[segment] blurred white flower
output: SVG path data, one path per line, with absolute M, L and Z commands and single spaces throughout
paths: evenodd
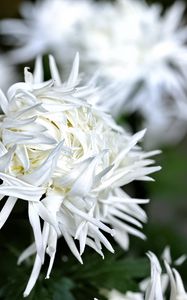
M 1 91 L 0 100 L 4 115 L 0 116 L 1 139 L 0 148 L 0 177 L 3 182 L 0 186 L 0 192 L 1 200 L 5 195 L 9 197 L 0 213 L 1 227 L 3 226 L 19 198 L 28 202 L 29 220 L 33 229 L 35 242 L 23 252 L 19 259 L 19 263 L 36 252 L 36 258 L 32 273 L 24 294 L 26 297 L 30 292 L 38 277 L 46 252 L 50 257 L 50 262 L 46 277 L 49 278 L 55 256 L 57 241 L 58 237 L 63 236 L 73 254 L 82 263 L 81 256 L 87 244 L 103 256 L 101 243 L 112 253 L 113 249 L 103 232 L 114 235 L 117 242 L 124 248 L 128 249 L 128 234 L 132 234 L 141 238 L 145 238 L 141 232 L 142 224 L 146 219 L 145 211 L 138 204 L 147 204 L 148 200 L 130 198 L 120 187 L 136 180 L 150 180 L 149 174 L 161 168 L 149 166 L 155 162 L 149 157 L 158 153 L 158 151 L 144 152 L 137 144 L 144 136 L 145 130 L 131 136 L 116 124 L 110 116 L 90 105 L 86 99 L 94 90 L 89 91 L 89 87 L 77 87 L 78 77 L 79 58 L 77 54 L 68 81 L 64 83 L 61 82 L 54 59 L 50 56 L 50 68 L 53 79 L 43 83 L 43 72 L 41 58 L 37 60 L 34 75 L 25 67 L 25 82 L 17 83 L 10 87 L 7 93 L 7 98 Z M 73 239 L 79 240 L 79 250 Z M 41 229 L 40 217 L 45 221 Z
M 52 0 L 54 1 L 46 0 L 39 0 L 34 4 L 29 1 L 24 1 L 20 7 L 20 13 L 23 19 L 5 19 L 0 24 L 0 33 L 7 36 L 7 41 L 11 44 L 17 45 L 18 49 L 14 50 L 9 53 L 9 58 L 15 63 L 24 62 L 35 58 L 39 54 L 55 52 L 55 56 L 58 53 L 65 55 L 67 51 L 69 57 L 76 53 L 74 45 L 75 41 L 79 38 L 78 27 L 81 20 L 88 17 L 90 9 L 89 8 L 88 1 L 84 0 L 77 1 L 73 0 Z M 66 50 L 66 44 L 68 48 Z
M 165 299 L 165 291 L 163 291 L 163 286 L 165 279 L 166 278 L 167 278 L 170 286 L 170 300 L 186 300 L 187 298 L 187 294 L 185 291 L 182 280 L 179 274 L 175 269 L 171 269 L 171 268 L 167 262 L 165 260 L 165 265 L 167 273 L 162 274 L 162 272 L 160 264 L 156 256 L 151 252 L 149 252 L 148 255 L 151 265 L 151 277 L 149 280 L 148 286 L 147 286 L 145 294 L 142 292 L 140 293 L 128 292 L 125 294 L 120 293 L 119 291 L 113 290 L 109 292 L 107 296 L 109 300 L 161 300 Z
M 143 1 L 129 0 L 118 0 L 113 4 L 99 4 L 92 6 L 93 12 L 93 17 L 87 22 L 83 22 L 80 32 L 81 53 L 86 67 L 92 69 L 96 67 L 100 68 L 100 75 L 106 82 L 111 82 L 111 86 L 108 92 L 109 96 L 103 97 L 99 104 L 104 106 L 115 116 L 130 112 L 130 113 L 137 112 L 143 116 L 144 122 L 142 126 L 148 129 L 147 141 L 151 143 L 166 143 L 178 141 L 185 134 L 187 126 L 186 122 L 187 118 L 187 91 L 186 87 L 187 75 L 187 49 L 186 45 L 187 37 L 187 27 L 181 26 L 181 22 L 185 7 L 183 3 L 178 1 L 162 15 L 162 7 L 158 4 L 150 6 Z

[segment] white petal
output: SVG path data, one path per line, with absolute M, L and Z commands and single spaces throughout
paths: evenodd
M 79 226 L 77 230 L 75 235 L 75 239 L 79 239 L 80 249 L 80 255 L 82 255 L 84 251 L 86 245 L 86 241 L 88 233 L 88 226 L 87 222 L 83 221 Z
M 36 244 L 34 243 L 32 244 L 23 251 L 19 257 L 18 260 L 17 264 L 19 265 L 25 260 L 31 256 L 36 253 Z
M 48 182 L 51 177 L 56 166 L 57 161 L 62 151 L 64 142 L 62 142 L 58 144 L 56 148 L 54 148 L 44 163 L 37 169 L 30 174 L 26 175 L 23 176 L 23 178 L 26 182 L 37 185 L 38 186 L 42 185 Z
M 73 239 L 68 232 L 61 227 L 61 230 L 65 240 L 67 243 L 70 249 L 74 255 L 82 265 L 82 262 L 83 264 L 82 259 L 78 251 L 74 241 Z
M 30 202 L 29 204 L 29 208 L 28 210 L 29 214 L 29 218 L 31 225 L 32 226 L 35 240 L 37 253 L 42 261 L 43 259 L 44 248 L 43 247 L 42 234 L 41 230 L 40 219 L 38 214 L 34 206 L 34 203 Z
M 8 101 L 1 89 L 0 90 L 0 105 L 4 113 L 6 114 L 8 110 Z
M 13 147 L 9 149 L 7 153 L 0 157 L 0 170 L 1 172 L 5 172 L 8 171 L 10 163 L 16 149 L 16 145 L 14 146 Z
M 16 150 L 16 154 L 20 160 L 26 172 L 30 167 L 30 163 L 27 150 L 25 146 L 26 145 L 18 145 Z
M 122 230 L 121 231 L 118 227 L 117 229 L 114 225 L 115 233 L 114 238 L 116 241 L 122 248 L 123 249 L 126 251 L 128 250 L 129 246 L 129 237 L 126 231 Z
M 29 71 L 30 68 L 29 67 L 25 67 L 24 70 L 24 72 L 25 82 L 29 84 L 33 84 L 34 81 L 32 73 L 30 72 Z
M 152 252 L 150 252 L 147 254 L 150 260 L 151 264 L 151 279 L 146 291 L 145 300 L 163 300 L 163 297 L 161 285 L 161 276 L 160 278 L 161 272 L 161 268 L 157 258 L 156 257 Z
M 74 60 L 71 72 L 68 79 L 67 84 L 68 87 L 74 87 L 77 83 L 78 79 L 79 67 L 79 53 L 77 53 Z
M 117 163 L 117 166 L 126 155 L 143 137 L 145 135 L 146 129 L 145 129 L 141 131 L 133 135 L 133 136 L 130 140 L 128 144 L 125 146 L 123 152 L 122 150 L 118 156 L 117 154 L 117 156 L 113 163 L 116 165 L 114 166 L 115 168 Z
M 27 133 L 23 132 L 15 132 L 10 130 L 4 129 L 3 130 L 3 142 L 5 145 L 12 144 L 34 145 L 41 144 L 47 144 L 51 145 L 56 144 L 56 140 L 53 138 L 44 133 L 37 133 L 31 132 Z
M 9 216 L 17 201 L 17 198 L 13 197 L 8 197 L 8 198 L 0 213 L 0 229 L 2 228 Z
M 82 173 L 83 174 L 80 174 L 77 180 L 73 184 L 69 193 L 70 196 L 76 195 L 83 196 L 87 195 L 92 187 L 93 183 L 94 183 L 95 171 L 96 167 L 98 163 L 98 160 L 100 160 L 100 157 L 94 157 L 96 158 L 92 158 L 88 165 Z
M 51 55 L 49 55 L 49 63 L 51 75 L 54 81 L 54 84 L 57 86 L 61 86 L 61 81 L 57 66 L 56 67 L 56 63 L 54 57 Z
M 178 270 L 173 269 L 173 272 L 175 276 L 176 284 L 176 288 L 177 296 L 182 297 L 182 296 L 184 297 L 184 295 L 187 300 L 187 294 L 184 288 L 184 287 L 180 274 L 176 271 Z M 185 300 L 184 298 L 182 299 Z
M 50 257 L 50 261 L 49 266 L 47 272 L 46 279 L 49 279 L 50 275 L 53 265 L 55 257 L 56 250 L 57 244 L 57 235 L 56 231 L 52 228 L 51 227 L 50 231 L 48 243 L 48 247 L 46 251 L 49 255 Z
M 31 201 L 39 201 L 39 200 L 44 192 L 46 191 L 43 189 L 38 190 L 38 188 L 32 187 L 28 187 L 26 188 L 22 186 L 16 186 L 12 185 L 10 186 L 6 186 L 0 185 L 0 195 L 16 197 L 22 199 L 22 200 Z
M 39 216 L 46 222 L 53 226 L 57 233 L 60 235 L 60 232 L 58 226 L 57 221 L 53 215 L 48 209 L 49 208 L 45 207 L 42 201 L 37 201 L 39 202 L 34 202 L 33 205 Z
M 144 240 L 146 239 L 146 236 L 140 231 L 136 229 L 131 226 L 128 225 L 112 216 L 108 216 L 107 218 L 107 222 L 108 222 L 114 227 L 116 227 L 120 229 L 121 230 L 123 230 L 128 233 L 138 237 Z
M 2 156 L 7 153 L 7 149 L 6 148 L 2 142 L 0 142 L 0 156 Z
M 177 267 L 178 266 L 182 265 L 187 258 L 187 255 L 183 255 L 181 256 L 177 259 L 174 261 L 174 263 Z
M 34 79 L 34 83 L 39 83 L 43 82 L 44 78 L 43 69 L 42 61 L 42 57 L 40 56 L 39 55 L 36 59 L 34 70 L 34 74 L 33 75 Z
M 23 297 L 27 297 L 30 293 L 34 286 L 39 276 L 42 265 L 42 263 L 40 258 L 37 254 L 36 257 L 32 271 L 30 278 L 28 282 L 25 290 L 23 295 L 25 296 Z

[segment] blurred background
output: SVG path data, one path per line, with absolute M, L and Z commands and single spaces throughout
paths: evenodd
M 180 143 L 171 147 L 163 147 L 161 155 L 156 158 L 157 164 L 162 166 L 162 170 L 153 176 L 156 182 L 149 182 L 144 185 L 141 183 L 136 183 L 135 190 L 135 196 L 151 198 L 151 202 L 146 208 L 148 215 L 148 224 L 144 226 L 144 231 L 147 236 L 147 241 L 143 242 L 131 237 L 130 256 L 144 257 L 147 250 L 151 250 L 160 256 L 166 245 L 170 245 L 172 250 L 172 256 L 176 258 L 183 254 L 187 254 L 187 154 L 187 136 Z M 23 206 L 18 207 L 16 213 L 11 216 L 10 220 L 3 229 L 0 234 L 0 253 L 2 264 L 0 271 L 0 299 L 21 299 L 20 291 L 22 291 L 30 271 L 30 267 L 29 263 L 19 269 L 16 265 L 16 259 L 20 251 L 27 245 L 24 240 L 24 235 L 27 236 L 30 229 L 27 223 L 22 217 Z M 42 284 L 43 276 L 37 285 L 36 290 L 28 299 L 45 299 L 66 300 L 81 299 L 84 290 L 84 299 L 91 299 L 89 295 L 97 292 L 94 289 L 94 284 L 90 284 L 89 293 L 84 286 L 84 282 L 86 275 L 89 279 L 90 269 L 94 267 L 90 263 L 90 254 L 85 255 L 85 266 L 81 267 L 72 257 L 68 265 L 66 255 L 68 250 L 65 248 L 63 257 L 59 254 L 54 266 L 52 279 L 50 283 L 45 281 Z M 23 0 L 1 0 L 0 19 L 6 18 L 19 17 L 19 7 Z M 115 285 L 123 285 L 125 278 L 120 279 L 121 274 L 116 266 L 116 272 L 107 266 L 109 272 L 113 272 L 115 279 L 109 279 L 108 283 L 108 287 Z M 149 264 L 147 263 L 145 270 L 142 266 L 146 260 L 138 260 L 139 266 L 134 272 L 143 276 L 148 273 Z M 180 268 L 180 272 L 187 288 L 187 263 L 185 262 Z M 107 271 L 105 270 L 100 276 L 90 275 L 95 285 L 106 277 Z M 74 280 L 78 279 L 78 287 L 76 287 L 76 298 L 70 292 L 74 287 Z M 160 2 L 165 7 L 169 6 L 176 1 L 162 0 Z M 93 260 L 95 260 L 95 268 L 99 267 L 100 261 L 93 254 Z M 124 257 L 122 251 L 116 248 L 117 257 Z M 49 295 L 49 289 L 56 289 L 56 294 L 51 297 Z M 106 260 L 110 264 L 112 259 L 112 255 L 108 254 Z M 129 269 L 133 262 L 129 260 L 127 264 L 127 273 Z M 16 297 L 12 298 L 12 293 L 8 293 L 9 289 L 13 289 Z M 85 276 L 77 277 L 79 272 L 85 272 Z M 64 277 L 60 277 L 61 268 L 63 269 Z M 5 50 L 4 46 L 0 45 L 3 52 Z M 59 242 L 60 250 L 63 243 Z M 11 238 L 11 244 L 6 240 Z M 134 287 L 133 282 L 131 282 L 132 289 Z M 149 0 L 150 3 L 158 2 Z M 54 281 L 55 275 L 58 280 Z M 9 280 L 9 285 L 6 284 Z M 61 261 L 60 265 L 57 264 Z

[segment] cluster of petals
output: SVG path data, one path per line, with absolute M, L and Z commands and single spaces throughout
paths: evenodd
M 16 83 L 9 88 L 6 96 L 1 92 L 0 97 L 3 113 L 0 117 L 0 178 L 3 182 L 0 186 L 0 198 L 8 197 L 0 213 L 0 228 L 4 225 L 17 201 L 27 201 L 29 221 L 33 229 L 34 243 L 23 252 L 19 259 L 19 264 L 29 256 L 37 253 L 32 273 L 24 294 L 26 296 L 30 293 L 39 275 L 46 253 L 51 257 L 46 277 L 49 278 L 55 256 L 58 237 L 63 236 L 73 254 L 82 263 L 82 257 L 86 244 L 103 256 L 102 243 L 110 252 L 114 251 L 104 232 L 111 234 L 124 249 L 128 248 L 128 235 L 132 234 L 144 239 L 145 237 L 141 231 L 142 223 L 146 221 L 146 214 L 139 204 L 147 204 L 148 200 L 130 198 L 121 187 L 135 180 L 151 180 L 149 174 L 158 170 L 159 167 L 149 166 L 154 162 L 150 157 L 159 151 L 145 152 L 136 144 L 144 137 L 145 130 L 132 136 L 114 122 L 111 116 L 94 107 L 87 101 L 96 90 L 90 85 L 83 87 L 77 87 L 78 77 L 79 58 L 77 54 L 69 77 L 65 84 L 61 82 L 54 58 L 50 55 L 49 62 L 52 79 L 43 83 L 43 71 L 41 58 L 37 58 L 34 75 L 25 67 L 25 82 Z M 79 248 L 75 242 L 75 238 L 79 243 Z
M 187 300 L 187 294 L 184 288 L 184 286 L 180 275 L 176 269 L 170 267 L 170 266 L 166 259 L 164 262 L 166 270 L 166 273 L 162 273 L 162 270 L 159 262 L 156 256 L 152 252 L 148 252 L 148 256 L 150 260 L 151 266 L 151 276 L 146 282 L 147 287 L 145 292 L 130 292 L 130 291 L 125 294 L 123 294 L 116 290 L 113 290 L 108 293 L 108 300 L 164 300 L 166 296 L 166 291 L 170 292 L 170 297 L 167 299 L 174 300 Z

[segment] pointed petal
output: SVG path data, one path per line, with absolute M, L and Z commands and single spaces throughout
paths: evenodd
M 49 55 L 49 65 L 52 78 L 54 81 L 55 86 L 61 86 L 61 81 L 59 73 L 54 57 L 51 55 Z
M 40 56 L 39 55 L 36 59 L 35 64 L 33 78 L 34 76 L 34 83 L 40 83 L 44 81 L 43 67 L 42 62 L 42 57 Z
M 8 198 L 0 213 L 0 229 L 2 228 L 9 216 L 17 201 L 17 198 L 13 197 L 8 197 Z
M 70 249 L 74 255 L 82 265 L 82 262 L 83 264 L 82 259 L 78 251 L 74 241 L 70 234 L 68 234 L 68 232 L 61 227 L 62 235 L 63 233 L 64 238 L 66 241 Z
M 40 219 L 36 210 L 35 211 L 34 203 L 30 202 L 29 204 L 29 208 L 28 210 L 30 223 L 33 229 L 33 230 L 35 241 L 37 253 L 42 261 L 43 259 L 43 251 L 44 253 L 42 238 L 42 234 L 41 230 Z
M 176 286 L 176 288 L 177 296 L 182 297 L 182 296 L 186 296 L 186 300 L 187 298 L 187 294 L 184 288 L 184 285 L 180 275 L 177 270 L 173 269 L 173 272 L 175 276 Z
M 4 113 L 7 114 L 8 110 L 8 101 L 6 97 L 0 88 L 0 105 Z
M 147 254 L 150 260 L 151 264 L 151 279 L 146 291 L 145 300 L 163 300 L 163 297 L 161 285 L 161 276 L 160 278 L 161 272 L 161 268 L 159 262 L 157 258 L 152 252 L 148 252 Z
M 39 276 L 40 271 L 42 266 L 42 263 L 40 258 L 37 254 L 36 256 L 35 262 L 34 264 L 31 275 L 28 282 L 25 290 L 23 295 L 25 296 L 23 297 L 27 297 L 30 293 L 34 286 Z
M 33 84 L 34 82 L 33 76 L 31 72 L 29 72 L 30 67 L 29 69 L 29 67 L 25 67 L 24 69 L 24 73 L 25 81 L 27 84 Z
M 52 228 L 51 227 L 49 237 L 47 250 L 45 251 L 49 254 L 50 258 L 50 261 L 49 266 L 47 272 L 46 279 L 49 279 L 50 275 L 53 265 L 55 257 L 56 250 L 57 244 L 57 239 L 58 237 L 56 231 Z
M 98 163 L 98 160 L 100 160 L 100 157 L 94 157 L 96 158 L 92 158 L 92 162 L 91 160 L 88 165 L 83 172 L 79 176 L 73 184 L 69 193 L 70 196 L 76 195 L 83 196 L 87 195 L 92 187 L 94 180 L 95 174 L 95 170 Z
M 74 60 L 71 72 L 68 79 L 67 84 L 68 88 L 70 85 L 70 87 L 74 87 L 77 83 L 78 79 L 79 67 L 79 53 L 77 53 Z
M 18 260 L 17 264 L 20 265 L 21 263 L 32 255 L 36 253 L 36 244 L 34 243 L 32 244 L 23 251 L 19 257 Z
M 170 290 L 170 300 L 175 300 L 177 295 L 177 290 L 176 285 L 175 278 L 172 271 L 170 266 L 169 265 L 165 260 L 164 262 L 168 276 L 169 276 L 170 286 L 171 287 Z

